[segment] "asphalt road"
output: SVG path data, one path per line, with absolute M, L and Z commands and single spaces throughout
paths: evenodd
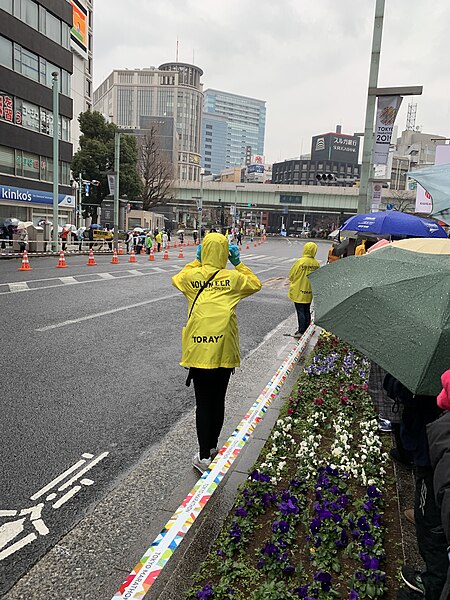
M 175 423 L 194 407 L 193 391 L 184 386 L 186 372 L 178 364 L 181 352 L 180 332 L 187 316 L 184 297 L 171 286 L 171 275 L 195 256 L 195 247 L 184 248 L 185 260 L 177 259 L 178 252 L 172 249 L 169 261 L 163 261 L 160 254 L 153 263 L 143 254 L 136 264 L 129 264 L 125 255 L 119 265 L 111 265 L 111 256 L 96 256 L 97 267 L 86 267 L 86 256 L 67 257 L 68 269 L 57 270 L 55 258 L 31 258 L 32 272 L 18 272 L 18 260 L 0 260 L 0 303 L 2 310 L 0 368 L 1 381 L 0 546 L 0 596 L 4 593 L 97 503 L 114 489 L 118 482 L 135 468 L 148 448 L 166 436 Z M 243 301 L 237 309 L 243 358 L 264 342 L 265 336 L 294 311 L 287 297 L 286 277 L 294 260 L 300 256 L 304 240 L 273 240 L 261 246 L 242 253 L 242 260 L 254 270 L 264 284 L 261 292 Z M 325 262 L 329 243 L 319 242 L 318 260 Z

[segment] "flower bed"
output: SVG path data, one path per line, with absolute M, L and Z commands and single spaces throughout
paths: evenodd
M 386 526 L 384 512 L 393 494 L 386 494 L 388 461 L 379 435 L 377 418 L 367 391 L 368 365 L 366 359 L 330 334 L 322 332 L 312 358 L 299 379 L 298 386 L 281 415 L 256 467 L 239 493 L 235 505 L 213 549 L 194 578 L 195 584 L 187 598 L 209 599 L 266 600 L 346 598 L 351 600 L 381 598 L 386 593 Z

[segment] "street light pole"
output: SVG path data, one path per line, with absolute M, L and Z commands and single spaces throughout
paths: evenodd
M 52 72 L 52 79 L 53 103 L 53 241 L 54 251 L 58 252 L 58 214 L 59 192 L 59 87 L 58 72 Z
M 368 198 L 368 185 L 371 174 L 372 166 L 372 159 L 374 130 L 374 121 L 376 101 L 376 95 L 370 93 L 370 88 L 377 88 L 381 47 L 385 2 L 385 0 L 376 0 L 376 4 L 372 46 L 372 51 L 369 78 L 369 88 L 367 98 L 363 150 L 357 213 L 362 214 L 368 212 L 369 205 Z
M 77 228 L 80 228 L 82 223 L 82 190 L 83 182 L 82 175 L 83 174 L 79 173 L 78 184 L 78 213 L 77 218 L 78 216 L 77 223 L 76 221 Z
M 115 161 L 114 170 L 115 177 L 114 180 L 114 249 L 118 252 L 119 228 L 119 188 L 120 166 L 120 132 L 116 130 L 115 135 L 115 146 L 114 163 Z

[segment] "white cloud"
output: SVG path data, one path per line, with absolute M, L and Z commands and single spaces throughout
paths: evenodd
M 266 154 L 270 160 L 278 160 L 309 151 L 311 135 L 332 130 L 339 122 L 347 133 L 363 130 L 375 0 L 260 0 L 254 3 L 247 0 L 166 0 L 159 2 L 96 0 L 95 5 L 94 55 L 95 83 L 100 84 L 114 68 L 138 68 L 155 66 L 175 59 L 177 36 L 179 40 L 179 61 L 196 63 L 204 72 L 204 86 L 267 100 Z M 379 80 L 379 86 L 423 84 L 423 96 L 414 100 L 418 103 L 417 123 L 427 132 L 450 136 L 450 62 L 447 57 L 450 4 L 447 0 L 412 2 L 408 0 L 387 0 L 386 6 Z M 404 129 L 409 98 L 405 98 L 397 123 L 400 130 Z

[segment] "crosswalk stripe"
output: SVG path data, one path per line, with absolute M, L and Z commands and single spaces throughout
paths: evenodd
M 70 276 L 66 277 L 61 277 L 59 278 L 62 283 L 67 284 L 76 284 L 80 283 L 73 277 Z
M 110 273 L 98 273 L 99 277 L 106 280 L 115 279 L 115 277 Z

